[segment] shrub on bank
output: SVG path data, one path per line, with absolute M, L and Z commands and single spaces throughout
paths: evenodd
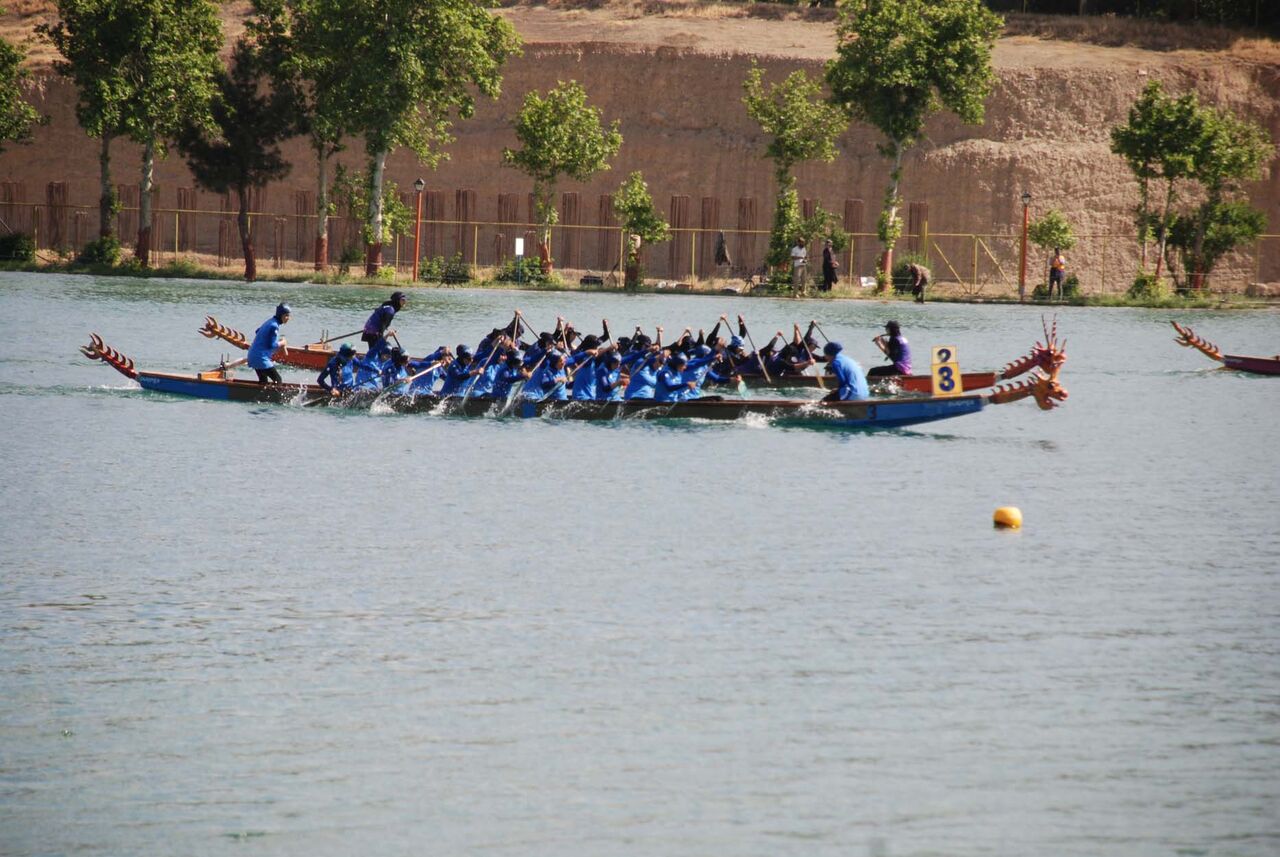
M 420 263 L 419 272 L 419 279 L 425 282 L 438 282 L 448 284 L 458 284 L 471 282 L 473 278 L 471 267 L 466 263 L 461 252 L 458 252 L 448 259 L 442 256 L 425 259 Z
M 1158 302 L 1167 299 L 1170 295 L 1170 291 L 1166 282 L 1161 278 L 1157 277 L 1154 273 L 1142 272 L 1135 279 L 1125 295 L 1131 300 Z
M 7 235 L 0 236 L 0 261 L 30 262 L 34 260 L 36 248 L 34 238 L 24 233 L 11 233 Z
M 119 240 L 114 236 L 104 236 L 86 244 L 77 257 L 76 262 L 83 265 L 97 265 L 114 266 L 119 262 L 121 255 L 121 246 Z

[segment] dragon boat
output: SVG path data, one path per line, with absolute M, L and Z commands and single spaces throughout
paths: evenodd
M 191 375 L 140 371 L 132 359 L 106 344 L 96 332 L 80 350 L 88 358 L 104 362 L 147 390 L 181 396 L 234 401 L 367 409 L 376 401 L 397 412 L 528 418 L 545 417 L 579 420 L 665 419 L 736 420 L 756 415 L 777 423 L 839 428 L 895 428 L 937 421 L 980 411 L 989 405 L 1005 404 L 1032 397 L 1041 409 L 1050 411 L 1068 398 L 1057 377 L 1067 356 L 1047 331 L 1047 343 L 1036 346 L 1052 355 L 1047 372 L 1038 371 L 1029 378 L 985 392 L 948 397 L 922 397 L 833 402 L 806 400 L 728 398 L 713 396 L 678 402 L 658 402 L 649 400 L 605 401 L 533 401 L 514 396 L 502 401 L 473 397 L 441 397 L 429 394 L 404 394 L 382 391 L 356 391 L 338 396 L 315 384 L 265 384 L 233 378 L 228 366 Z
M 1191 328 L 1171 321 L 1172 325 L 1179 334 L 1174 341 L 1183 346 L 1193 348 L 1230 369 L 1256 374 L 1273 375 L 1280 375 L 1280 355 L 1270 357 L 1231 355 L 1222 353 L 1216 345 L 1196 335 Z
M 962 374 L 962 389 L 977 390 L 993 387 L 1000 382 L 1014 379 L 1037 367 L 1050 372 L 1053 355 L 1042 348 L 1036 348 L 1026 355 L 1005 365 L 999 372 L 967 372 Z M 284 346 L 273 353 L 273 361 L 289 366 L 320 371 L 336 353 L 329 340 L 324 337 L 319 341 L 298 347 Z M 743 381 L 747 387 L 759 389 L 832 389 L 833 380 L 824 376 L 791 374 L 787 375 L 743 375 Z M 926 375 L 901 375 L 872 378 L 873 393 L 879 393 L 884 386 L 906 393 L 927 394 L 932 391 L 932 376 Z M 213 316 L 206 316 L 205 325 L 198 332 L 207 338 L 221 340 L 240 350 L 248 351 L 251 343 L 243 332 L 222 324 Z M 715 388 L 715 384 L 708 381 L 707 388 Z

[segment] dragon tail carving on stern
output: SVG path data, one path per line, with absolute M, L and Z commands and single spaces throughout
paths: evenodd
M 1065 340 L 1058 341 L 1056 316 L 1051 326 L 1042 319 L 1045 334 L 1044 343 L 1038 341 L 1027 356 L 1006 366 L 1000 378 L 1007 379 L 1032 370 L 1037 370 L 1031 377 L 1016 383 L 997 386 L 987 397 L 992 404 L 1004 404 L 1033 396 L 1041 410 L 1051 410 L 1068 398 L 1068 392 L 1059 382 L 1059 374 L 1066 360 Z
M 92 333 L 89 344 L 80 348 L 81 353 L 88 358 L 101 361 L 108 364 L 127 377 L 134 380 L 138 379 L 138 373 L 135 368 L 134 361 L 116 350 L 106 345 L 98 334 Z
M 1179 334 L 1174 341 L 1183 346 L 1194 348 L 1215 361 L 1223 362 L 1224 357 L 1216 345 L 1196 335 L 1190 327 L 1183 326 L 1176 322 L 1171 320 L 1171 324 Z
M 221 339 L 242 350 L 247 350 L 250 344 L 246 336 L 240 331 L 223 325 L 215 318 L 211 316 L 206 316 L 205 326 L 197 332 L 209 339 Z

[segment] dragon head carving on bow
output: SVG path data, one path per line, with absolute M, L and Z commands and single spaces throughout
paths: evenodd
M 1031 377 L 1017 383 L 998 386 L 988 397 L 994 405 L 1016 401 L 1031 396 L 1042 410 L 1051 410 L 1068 398 L 1068 391 L 1059 383 L 1059 374 L 1066 360 L 1065 340 L 1058 341 L 1056 317 L 1051 325 L 1042 319 L 1045 336 L 1043 342 L 1037 342 L 1028 355 L 1006 367 L 1000 376 L 1006 379 L 1031 370 L 1037 370 Z M 1011 374 L 1010 369 L 1018 366 L 1023 367 Z
M 1065 361 L 1065 340 L 1059 344 L 1057 337 L 1057 321 L 1055 316 L 1051 326 L 1041 318 L 1045 336 L 1044 342 L 1037 342 L 1028 354 L 1009 363 L 1001 371 L 998 377 L 1002 380 L 1008 380 L 1019 376 L 1033 369 L 1039 369 L 1054 377 Z
M 89 344 L 80 348 L 81 353 L 88 358 L 101 361 L 108 364 L 127 377 L 137 380 L 138 374 L 135 367 L 134 361 L 116 350 L 106 345 L 98 334 L 92 333 Z
M 241 349 L 247 350 L 250 344 L 246 336 L 238 330 L 223 325 L 211 316 L 206 316 L 205 326 L 197 332 L 209 339 L 221 339 Z

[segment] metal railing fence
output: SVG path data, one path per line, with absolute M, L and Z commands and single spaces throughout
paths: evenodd
M 932 232 L 925 221 L 903 235 L 894 252 L 899 260 L 906 254 L 924 258 L 936 283 L 948 283 L 973 296 L 1017 290 L 1020 268 L 1021 233 Z M 643 247 L 641 264 L 647 278 L 681 282 L 763 278 L 769 241 L 768 230 L 689 228 L 673 228 L 670 241 Z M 151 243 L 154 265 L 183 260 L 207 266 L 233 268 L 243 263 L 235 212 L 154 207 Z M 474 269 L 493 269 L 512 262 L 516 238 L 523 238 L 527 255 L 536 256 L 537 225 L 527 222 L 432 219 L 422 219 L 420 253 L 423 260 L 459 258 Z M 73 257 L 98 236 L 97 206 L 0 201 L 0 230 L 32 234 L 40 254 Z M 1067 254 L 1069 274 L 1076 274 L 1083 292 L 1099 294 L 1125 292 L 1139 268 L 1140 248 L 1132 232 L 1077 235 L 1077 246 Z M 252 212 L 250 218 L 259 270 L 312 269 L 317 215 Z M 552 254 L 558 269 L 622 276 L 620 260 L 625 246 L 624 232 L 615 225 L 557 224 L 552 231 Z M 1220 291 L 1242 291 L 1250 283 L 1280 281 L 1280 234 L 1266 234 L 1219 261 L 1208 286 Z M 874 233 L 851 232 L 849 247 L 839 254 L 842 282 L 858 284 L 874 277 L 880 250 Z M 338 265 L 344 253 L 362 259 L 362 222 L 352 216 L 331 216 L 328 225 L 329 264 Z M 413 234 L 396 236 L 385 244 L 383 264 L 406 276 L 412 270 Z M 126 249 L 134 248 L 139 209 L 125 206 L 116 213 L 116 235 Z M 1048 253 L 1028 247 L 1027 291 L 1047 279 Z M 810 252 L 810 273 L 819 277 L 821 248 Z M 731 262 L 717 265 L 715 249 L 721 239 Z

